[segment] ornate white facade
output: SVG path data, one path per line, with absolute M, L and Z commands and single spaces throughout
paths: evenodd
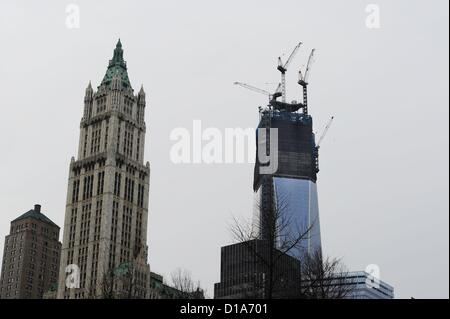
M 150 268 L 147 261 L 147 232 L 150 167 L 148 161 L 144 166 L 144 153 L 146 128 L 144 119 L 146 102 L 143 88 L 135 95 L 128 78 L 126 63 L 123 58 L 122 46 L 119 40 L 102 82 L 95 92 L 90 83 L 86 90 L 83 115 L 80 125 L 80 134 L 77 161 L 73 157 L 70 165 L 58 291 L 58 298 L 147 298 L 150 278 Z M 79 272 L 79 288 L 68 288 L 66 284 L 67 278 L 78 278 Z M 66 273 L 67 265 L 75 265 L 72 273 Z

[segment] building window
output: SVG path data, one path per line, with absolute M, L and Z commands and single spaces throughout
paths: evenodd
M 124 194 L 125 200 L 132 202 L 133 202 L 134 196 L 134 187 L 135 183 L 133 179 L 125 177 L 125 190 Z
M 139 184 L 138 187 L 138 206 L 142 208 L 144 207 L 144 200 L 145 186 L 141 184 Z
M 114 191 L 114 195 L 119 196 L 120 196 L 121 180 L 121 174 L 117 172 L 115 174 Z
M 87 151 L 87 144 L 88 136 L 87 129 L 85 129 L 84 142 L 83 153 L 83 157 L 86 157 L 87 153 L 86 155 Z
M 104 180 L 105 172 L 103 171 L 101 172 L 99 172 L 97 178 L 98 183 L 97 186 L 97 195 L 103 194 L 104 186 Z
M 108 135 L 109 129 L 108 120 L 107 122 L 105 132 L 104 148 L 105 152 L 107 150 L 108 140 Z
M 83 198 L 83 201 L 92 197 L 93 185 L 93 176 L 94 175 L 84 176 Z
M 124 155 L 131 157 L 132 155 L 133 147 L 134 131 L 134 127 L 130 124 L 126 123 L 125 127 L 124 142 L 123 147 L 123 151 Z
M 92 126 L 91 141 L 91 145 L 90 154 L 92 155 L 98 152 L 99 152 L 100 148 L 101 127 L 101 122 L 97 122 Z
M 80 180 L 78 179 L 73 182 L 72 199 L 72 203 L 74 203 L 78 201 L 79 192 Z

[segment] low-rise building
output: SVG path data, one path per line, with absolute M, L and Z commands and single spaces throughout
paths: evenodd
M 149 292 L 150 299 L 205 299 L 204 291 L 199 288 L 195 291 L 191 292 L 184 292 L 179 290 L 164 283 L 164 279 L 162 275 L 151 272 L 150 277 L 150 294 Z

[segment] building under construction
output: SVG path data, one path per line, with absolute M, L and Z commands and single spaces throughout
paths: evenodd
M 319 214 L 317 190 L 318 152 L 312 130 L 313 122 L 310 115 L 303 113 L 295 113 L 275 111 L 269 109 L 261 112 L 261 117 L 258 128 L 262 129 L 269 128 L 278 130 L 278 170 L 272 174 L 262 174 L 260 160 L 256 161 L 254 173 L 254 182 L 253 189 L 255 193 L 255 225 L 259 230 L 261 240 L 273 237 L 283 240 L 283 238 L 304 237 L 299 244 L 287 253 L 299 258 L 305 253 L 312 253 L 321 248 Z M 272 219 L 270 214 L 275 214 L 277 219 L 283 219 L 283 221 L 274 221 L 279 224 L 273 228 L 271 224 Z M 274 229 L 284 234 L 273 234 Z M 259 142 L 257 148 L 262 147 Z
M 301 103 L 294 101 L 290 103 L 286 103 L 286 93 L 285 74 L 291 61 L 302 43 L 295 48 L 284 65 L 280 58 L 277 69 L 281 72 L 281 81 L 275 93 L 271 93 L 240 82 L 234 83 L 243 87 L 269 96 L 269 103 L 267 107 L 259 109 L 259 120 L 257 134 L 257 152 L 253 188 L 255 195 L 254 228 L 257 234 L 256 239 L 271 243 L 277 251 L 284 253 L 286 260 L 292 258 L 300 262 L 305 254 L 321 253 L 321 239 L 317 190 L 318 154 L 320 140 L 317 144 L 313 130 L 313 120 L 308 111 L 308 100 L 307 96 L 308 76 L 314 53 L 314 49 L 311 53 L 305 73 L 299 72 L 299 87 L 303 92 L 303 99 Z M 242 257 L 248 254 L 226 254 L 222 256 L 221 283 L 216 285 L 216 298 L 238 298 L 242 287 L 252 287 L 252 282 L 243 283 L 241 279 L 252 277 L 244 273 L 248 268 L 247 261 Z M 266 173 L 261 168 L 268 165 L 259 159 L 259 148 L 264 147 L 266 155 L 271 151 L 270 130 L 277 129 L 277 139 L 278 149 L 270 157 L 276 156 L 277 162 L 276 172 Z M 240 268 L 242 272 L 239 280 L 235 280 L 223 272 L 227 270 L 226 265 L 232 265 L 238 273 Z M 285 249 L 289 244 L 289 240 L 301 237 L 292 249 Z M 331 119 L 324 131 L 324 135 L 331 124 Z M 261 134 L 265 129 L 265 134 Z
M 291 54 L 285 64 L 279 59 L 278 69 L 281 73 L 281 83 L 278 89 L 271 97 L 270 102 L 267 108 L 260 108 L 260 120 L 258 125 L 257 144 L 257 154 L 261 154 L 258 148 L 270 145 L 270 134 L 264 134 L 267 140 L 263 144 L 259 135 L 262 130 L 277 130 L 277 145 L 276 154 L 271 154 L 271 158 L 277 157 L 277 170 L 270 174 L 266 174 L 260 169 L 263 165 L 258 155 L 255 166 L 253 189 L 256 197 L 255 204 L 255 226 L 259 231 L 260 239 L 276 238 L 276 244 L 280 246 L 284 245 L 291 246 L 290 240 L 301 239 L 296 246 L 285 253 L 300 259 L 304 253 L 312 254 L 321 250 L 321 240 L 317 188 L 317 174 L 319 170 L 318 151 L 320 142 L 316 144 L 312 118 L 308 111 L 308 99 L 307 95 L 308 77 L 315 50 L 312 50 L 305 73 L 299 72 L 299 85 L 303 91 L 303 99 L 301 103 L 296 102 L 286 103 L 286 93 L 285 74 L 290 63 L 301 44 L 301 42 Z M 281 96 L 282 102 L 278 100 Z M 275 213 L 275 220 L 272 218 Z M 331 122 L 327 126 L 327 130 Z

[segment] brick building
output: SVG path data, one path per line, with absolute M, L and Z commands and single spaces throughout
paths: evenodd
M 57 283 L 60 258 L 61 244 L 59 241 L 59 234 L 60 228 L 41 212 L 41 205 L 35 205 L 33 209 L 23 214 L 11 222 L 10 234 L 6 236 L 5 241 L 1 271 L 0 288 L 0 299 L 38 299 L 42 298 L 44 293 Z

